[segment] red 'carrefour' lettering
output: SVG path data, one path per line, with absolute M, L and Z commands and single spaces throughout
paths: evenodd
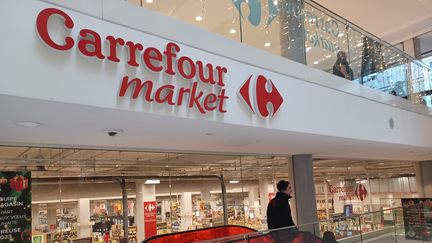
M 74 23 L 72 19 L 64 12 L 58 9 L 52 8 L 48 8 L 41 11 L 38 16 L 36 21 L 37 29 L 39 35 L 42 40 L 49 46 L 57 50 L 65 51 L 71 49 L 74 45 L 74 40 L 70 37 L 65 37 L 65 44 L 61 45 L 54 42 L 49 35 L 48 30 L 48 22 L 49 18 L 53 15 L 61 15 L 64 19 L 64 25 L 67 29 L 71 29 L 74 27 Z
M 105 38 L 108 47 L 104 48 L 104 40 L 99 33 L 93 30 L 84 28 L 79 31 L 79 35 L 73 38 L 67 34 L 64 37 L 64 43 L 57 43 L 49 36 L 48 23 L 51 16 L 58 15 L 64 19 L 64 28 L 69 31 L 73 29 L 74 23 L 71 17 L 63 11 L 53 8 L 48 8 L 41 11 L 37 17 L 36 23 L 37 31 L 42 41 L 51 47 L 57 50 L 66 51 L 71 50 L 76 43 L 79 52 L 88 57 L 95 57 L 101 60 L 106 58 L 113 62 L 120 62 L 121 55 L 117 51 L 127 51 L 125 63 L 132 67 L 138 67 L 142 65 L 152 72 L 164 72 L 169 75 L 178 75 L 191 82 L 189 87 L 179 87 L 178 89 L 173 85 L 164 85 L 157 88 L 151 80 L 147 80 L 143 82 L 138 78 L 130 78 L 127 76 L 123 77 L 119 93 L 119 97 L 124 97 L 129 90 L 131 94 L 131 99 L 136 99 L 142 94 L 144 101 L 178 106 L 182 105 L 184 100 L 185 106 L 196 109 L 203 114 L 217 109 L 221 113 L 225 113 L 224 103 L 229 97 L 225 95 L 225 89 L 221 88 L 217 93 L 205 93 L 198 88 L 198 81 L 208 85 L 217 85 L 221 87 L 225 86 L 224 81 L 224 76 L 227 72 L 227 67 L 214 66 L 210 63 L 204 63 L 200 60 L 194 60 L 187 56 L 180 56 L 180 47 L 176 44 L 172 42 L 168 42 L 163 51 L 155 47 L 145 47 L 140 43 L 125 40 L 122 38 L 111 35 L 107 35 Z M 117 48 L 122 46 L 126 48 Z

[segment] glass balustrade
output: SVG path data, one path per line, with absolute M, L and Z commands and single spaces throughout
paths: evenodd
M 352 70 L 349 76 L 352 81 L 367 86 L 380 92 L 388 93 L 432 108 L 431 96 L 432 92 L 431 88 L 432 74 L 431 68 L 409 56 L 402 51 L 353 24 L 313 1 L 291 0 L 223 0 L 213 1 L 207 0 L 171 1 L 149 0 L 127 0 L 129 2 L 188 23 L 246 44 L 333 74 L 333 66 L 337 59 L 337 53 L 343 51 L 347 53 L 347 60 Z
M 300 225 L 295 227 L 290 227 L 271 230 L 267 230 L 203 241 L 200 243 L 220 243 L 225 242 L 235 243 L 272 242 L 319 243 L 332 242 L 322 237 L 327 232 L 331 232 L 330 235 L 333 235 L 337 242 L 374 242 L 378 243 L 397 242 L 409 242 L 413 240 L 417 242 L 423 242 L 432 241 L 432 204 L 430 200 L 424 200 L 418 204 L 406 205 L 402 207 L 394 208 L 347 217 L 333 218 L 329 220 Z

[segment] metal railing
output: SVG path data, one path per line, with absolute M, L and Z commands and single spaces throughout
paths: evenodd
M 431 97 L 432 91 L 432 69 L 395 47 L 311 0 L 252 0 L 246 1 L 242 0 L 194 1 L 172 0 L 168 5 L 158 1 L 135 1 L 129 0 L 130 2 L 203 28 L 209 31 L 267 51 L 327 72 L 331 72 L 339 51 L 346 51 L 352 72 L 351 77 L 352 81 L 364 85 L 382 92 L 389 93 L 411 101 L 432 107 Z
M 322 239 L 324 232 L 332 232 L 338 242 L 404 242 L 404 240 L 416 240 L 420 242 L 432 241 L 432 221 L 430 210 L 430 202 L 425 201 L 424 203 L 417 204 L 383 210 L 345 217 L 334 218 L 327 220 L 300 225 L 296 226 L 256 232 L 209 240 L 200 243 L 244 242 L 242 243 L 263 242 L 327 242 Z

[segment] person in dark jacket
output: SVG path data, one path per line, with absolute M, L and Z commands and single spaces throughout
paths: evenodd
M 289 199 L 293 197 L 291 195 L 293 191 L 291 186 L 289 182 L 284 180 L 282 180 L 277 183 L 277 187 L 278 191 L 276 195 L 269 203 L 267 209 L 267 219 L 268 229 L 274 229 L 284 227 L 294 226 L 295 225 L 292 218 L 291 213 L 291 209 L 289 203 Z
M 346 52 L 342 51 L 339 51 L 337 54 L 337 60 L 333 66 L 333 74 L 340 77 L 345 78 L 349 80 L 353 80 L 353 72 L 349 65 L 348 61 L 347 60 L 347 56 Z

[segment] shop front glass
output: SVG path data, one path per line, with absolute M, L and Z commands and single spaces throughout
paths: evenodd
M 33 238 L 32 242 L 69 242 L 73 240 L 80 242 L 120 242 L 127 237 L 127 242 L 137 242 L 141 239 L 156 235 L 226 225 L 224 224 L 247 226 L 257 230 L 266 229 L 265 211 L 263 211 L 274 192 L 274 178 L 287 178 L 287 163 L 290 158 L 269 156 L 267 157 L 189 154 L 70 149 L 19 147 L 0 147 L 1 187 L 9 190 L 1 190 L 3 201 L 11 199 L 14 204 L 7 204 L 1 211 L 9 218 L 3 217 L 0 223 L 3 227 L 17 229 L 6 234 L 0 234 L 1 239 L 25 240 Z M 23 210 L 14 207 L 21 203 L 28 206 Z M 11 218 L 24 219 L 11 222 L 6 220 Z M 221 188 L 224 181 L 225 189 Z

